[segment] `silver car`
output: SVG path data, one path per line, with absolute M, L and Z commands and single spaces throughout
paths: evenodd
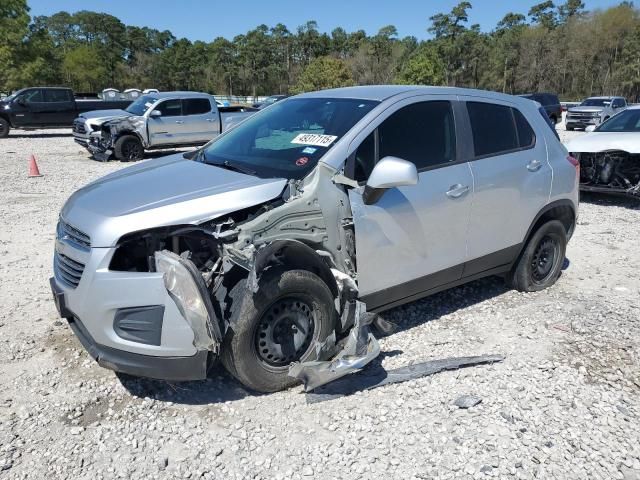
M 294 385 L 302 377 L 289 376 L 291 365 L 316 365 L 329 357 L 341 338 L 360 327 L 361 311 L 380 312 L 481 277 L 503 275 L 511 287 L 530 293 L 553 285 L 562 271 L 566 245 L 574 230 L 578 206 L 578 168 L 532 101 L 485 91 L 435 87 L 373 86 L 329 90 L 295 96 L 268 107 L 185 158 L 179 155 L 146 161 L 103 177 L 72 194 L 61 211 L 55 248 L 52 288 L 58 309 L 91 355 L 105 368 L 134 375 L 173 380 L 204 379 L 211 360 L 218 356 L 229 371 L 245 385 L 257 391 L 274 391 Z M 353 358 L 343 354 L 336 369 Z

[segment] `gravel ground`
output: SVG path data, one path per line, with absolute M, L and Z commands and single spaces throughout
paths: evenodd
M 57 214 L 65 199 L 80 185 L 125 165 L 91 161 L 65 131 L 14 133 L 0 142 L 0 279 L 0 479 L 42 478 L 97 479 L 118 478 L 214 478 L 218 479 L 317 478 L 521 478 L 640 479 L 640 335 L 639 274 L 640 205 L 628 200 L 596 196 L 583 197 L 577 231 L 568 248 L 568 266 L 555 287 L 541 293 L 524 294 L 506 290 L 499 278 L 475 282 L 385 313 L 384 317 L 399 324 L 399 331 L 381 340 L 383 366 L 391 368 L 431 359 L 492 353 L 506 354 L 505 362 L 446 373 L 308 406 L 300 388 L 265 396 L 253 395 L 218 368 L 207 381 L 182 384 L 120 378 L 96 365 L 77 342 L 67 325 L 58 320 L 48 287 Z M 452 404 L 462 395 L 477 395 L 483 402 L 465 411 Z M 28 155 L 34 153 L 44 178 L 26 179 Z

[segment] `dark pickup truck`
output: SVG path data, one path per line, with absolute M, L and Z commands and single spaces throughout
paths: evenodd
M 20 90 L 0 101 L 0 138 L 7 137 L 11 128 L 27 130 L 31 129 L 71 127 L 75 118 L 81 113 L 94 110 L 113 109 L 124 109 L 133 101 L 129 100 L 118 100 L 114 101 L 98 99 L 76 99 L 72 90 L 68 88 L 56 87 L 31 87 Z

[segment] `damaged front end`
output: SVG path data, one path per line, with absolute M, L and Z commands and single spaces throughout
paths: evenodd
M 146 125 L 144 117 L 134 116 L 112 119 L 102 124 L 100 129 L 89 134 L 88 142 L 86 147 L 97 161 L 107 161 L 113 157 L 117 140 L 124 135 L 134 135 L 139 138 L 143 146 L 146 148 Z
M 633 154 L 623 151 L 605 151 L 594 153 L 582 153 L 576 154 L 580 163 L 580 189 L 586 191 L 620 194 L 640 198 L 640 154 Z

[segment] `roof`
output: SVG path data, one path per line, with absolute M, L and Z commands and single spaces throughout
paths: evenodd
M 301 94 L 296 98 L 346 98 L 377 101 L 381 102 L 397 95 L 412 93 L 428 95 L 433 94 L 463 95 L 480 96 L 486 98 L 503 99 L 507 98 L 513 100 L 513 96 L 497 92 L 454 87 L 432 86 L 406 85 L 379 85 L 375 86 L 365 86 L 347 87 L 323 90 Z
M 588 99 L 609 99 L 620 98 L 624 98 L 624 97 L 612 95 L 608 95 L 610 96 L 592 96 L 585 98 Z
M 182 97 L 207 96 L 211 96 L 210 94 L 202 92 L 184 91 L 173 91 L 169 92 L 149 93 L 142 95 L 150 95 L 160 99 L 163 98 L 172 98 L 178 96 Z

